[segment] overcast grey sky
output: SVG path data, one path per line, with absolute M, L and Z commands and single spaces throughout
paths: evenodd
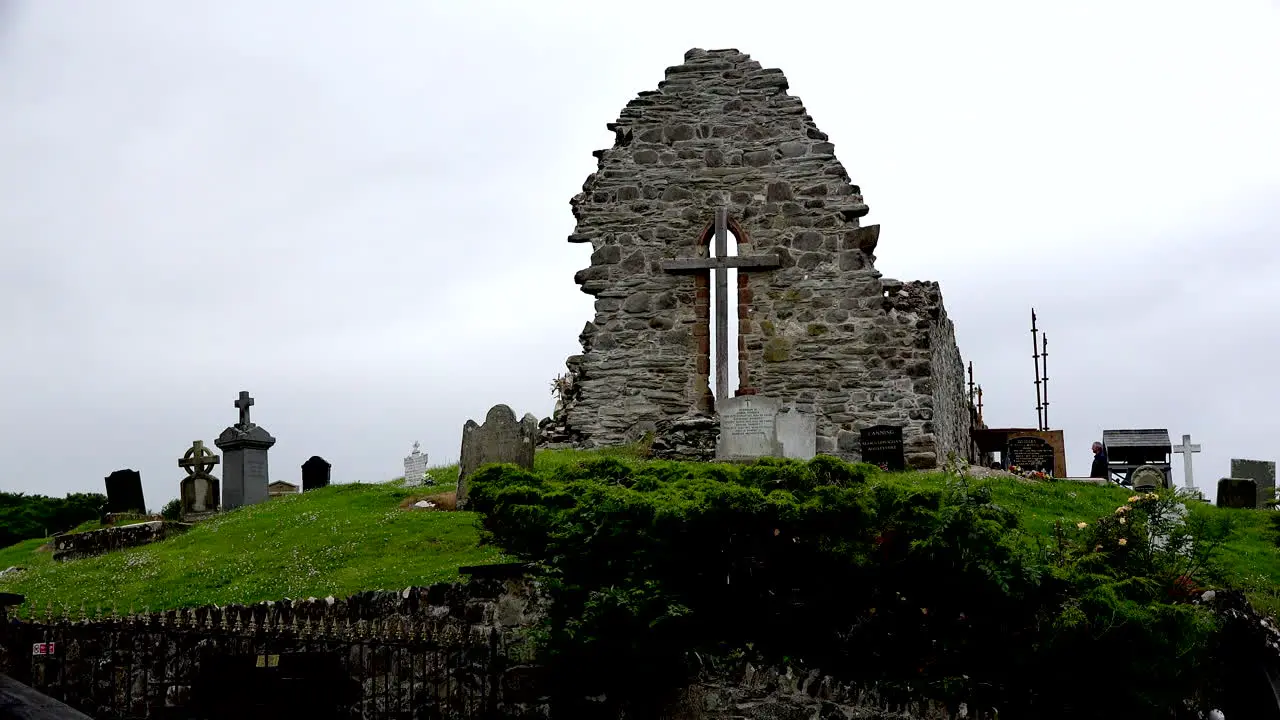
M 1090 443 L 1104 428 L 1165 427 L 1204 445 L 1194 467 L 1202 489 L 1227 472 L 1230 457 L 1280 458 L 1275 418 L 1280 209 L 1280 12 L 1275 2 L 839 2 L 792 5 L 764 2 L 529 3 L 481 1 L 175 0 L 0 1 L 0 398 L 0 489 L 32 492 L 100 491 L 110 470 L 138 468 L 153 509 L 178 494 L 178 456 L 196 439 L 211 442 L 237 415 L 232 403 L 242 388 L 255 396 L 254 419 L 279 439 L 270 457 L 272 479 L 298 480 L 300 462 L 317 453 L 332 462 L 335 482 L 391 479 L 416 439 L 437 465 L 457 461 L 462 423 L 501 401 L 542 418 L 553 409 L 548 382 L 561 371 L 593 306 L 571 281 L 591 250 L 564 241 L 574 226 L 568 203 L 613 137 L 604 127 L 638 91 L 651 90 L 690 47 L 735 47 L 784 72 L 867 199 L 882 232 L 877 265 L 888 278 L 940 280 L 965 361 L 973 359 L 992 425 L 1035 425 L 1028 313 L 1034 304 L 1050 340 L 1051 425 L 1065 429 L 1071 474 L 1087 473 Z

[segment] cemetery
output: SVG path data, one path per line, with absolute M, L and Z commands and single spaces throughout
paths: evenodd
M 271 475 L 269 456 L 278 439 L 256 422 L 272 412 L 239 390 L 236 422 L 176 453 L 174 517 L 149 517 L 138 471 L 110 472 L 99 525 L 0 547 L 0 616 L 0 673 L 93 717 L 188 716 L 424 717 L 943 718 L 1209 717 L 1280 718 L 1280 537 L 1273 461 L 1233 459 L 1212 500 L 1195 493 L 1192 437 L 1160 428 L 1105 429 L 1091 477 L 1067 470 L 1065 432 L 1049 426 L 1047 342 L 1032 310 L 1037 427 L 989 427 L 971 365 L 966 368 L 937 282 L 885 279 L 874 266 L 880 226 L 861 224 L 869 207 L 783 75 L 735 50 L 693 50 L 608 125 L 616 138 L 571 204 L 577 226 L 568 241 L 590 245 L 589 266 L 572 277 L 596 307 L 554 388 L 556 410 L 545 420 L 502 404 L 458 423 L 460 446 L 435 466 L 416 440 L 403 460 L 404 476 L 382 483 L 332 483 L 332 463 L 315 454 L 287 477 Z M 1173 455 L 1182 454 L 1182 488 L 1172 472 Z

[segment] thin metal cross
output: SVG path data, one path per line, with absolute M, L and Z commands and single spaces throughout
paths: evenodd
M 1182 445 L 1177 445 L 1172 447 L 1172 452 L 1183 454 L 1184 474 L 1184 480 L 1186 488 L 1190 489 L 1194 488 L 1192 466 L 1192 454 L 1201 452 L 1201 448 L 1200 444 L 1192 444 L 1190 435 L 1185 433 L 1182 437 Z
M 254 400 L 249 395 L 248 391 L 240 391 L 238 400 L 233 405 L 240 410 L 239 421 L 239 425 L 246 427 L 250 426 L 250 412 L 249 408 L 254 405 Z
M 710 270 L 714 273 L 716 310 L 715 324 L 716 328 L 716 401 L 720 402 L 729 398 L 728 360 L 729 356 L 728 337 L 729 312 L 728 299 L 728 268 L 774 269 L 781 266 L 777 254 L 753 256 L 729 256 L 727 244 L 727 209 L 721 208 L 716 211 L 714 257 L 673 259 L 664 261 L 661 266 L 664 271 L 674 273 L 700 273 Z

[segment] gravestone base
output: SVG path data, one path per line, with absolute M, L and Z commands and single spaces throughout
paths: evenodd
M 181 517 L 183 523 L 192 524 L 212 519 L 219 515 L 219 511 L 215 510 L 212 511 L 185 513 Z

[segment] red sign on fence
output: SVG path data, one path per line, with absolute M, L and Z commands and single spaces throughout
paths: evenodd
M 52 642 L 47 643 L 37 643 L 33 644 L 33 656 L 48 655 L 54 655 L 56 643 Z

